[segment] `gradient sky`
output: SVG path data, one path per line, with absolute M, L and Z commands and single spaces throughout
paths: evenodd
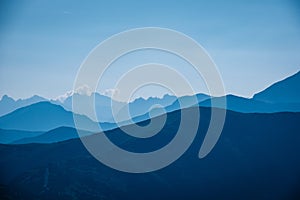
M 205 48 L 217 65 L 225 83 L 226 92 L 242 96 L 249 97 L 273 83 L 295 73 L 300 70 L 300 4 L 295 1 L 282 0 L 260 1 L 182 1 L 163 1 L 159 0 L 143 1 L 115 1 L 111 0 L 103 1 L 19 1 L 1 0 L 0 5 L 0 96 L 7 94 L 15 98 L 25 98 L 36 94 L 48 98 L 54 98 L 72 89 L 73 83 L 80 65 L 89 52 L 99 43 L 112 35 L 132 28 L 147 27 L 151 26 L 169 28 L 179 31 L 193 38 Z M 137 56 L 141 62 L 151 60 L 151 52 L 150 55 Z M 105 86 L 100 92 L 111 88 Z M 132 64 L 128 61 L 120 64 Z M 154 96 L 156 90 L 152 88 Z

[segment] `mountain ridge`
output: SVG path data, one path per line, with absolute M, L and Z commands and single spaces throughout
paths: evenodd
M 300 103 L 300 92 L 299 94 L 300 88 L 300 71 L 298 71 L 298 72 L 282 80 L 276 82 L 265 89 L 253 95 L 253 99 L 259 100 L 272 103 Z
M 0 117 L 0 128 L 5 129 L 14 129 L 28 131 L 47 131 L 63 126 L 75 127 L 73 118 L 73 112 L 67 111 L 62 107 L 58 105 L 53 104 L 47 101 L 43 101 L 45 102 L 40 102 L 24 107 L 18 109 L 4 116 Z M 78 117 L 85 123 L 90 126 L 91 130 L 99 130 L 95 127 L 98 127 L 98 123 L 94 122 L 85 116 L 76 114 L 74 114 Z

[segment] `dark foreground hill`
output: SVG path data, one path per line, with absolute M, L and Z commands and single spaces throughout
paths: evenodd
M 79 139 L 75 139 L 58 143 L 48 144 L 0 145 L 0 159 L 1 174 L 0 178 L 2 198 L 25 199 L 300 199 L 300 113 L 246 114 L 237 113 L 228 111 L 224 129 L 218 142 L 210 154 L 202 159 L 198 159 L 198 152 L 208 126 L 210 111 L 206 108 L 201 108 L 201 119 L 198 134 L 188 151 L 179 159 L 168 167 L 155 172 L 143 174 L 132 174 L 120 172 L 107 167 L 95 160 L 86 150 Z M 157 135 L 148 139 L 135 139 L 125 135 L 118 129 L 113 130 L 106 133 L 113 141 L 128 150 L 139 152 L 154 150 L 162 146 L 172 139 L 180 120 L 180 110 L 168 114 L 168 118 L 165 128 Z

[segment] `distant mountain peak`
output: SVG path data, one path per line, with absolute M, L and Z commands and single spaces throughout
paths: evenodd
M 30 98 L 40 98 L 44 99 L 44 98 L 38 95 L 34 95 Z
M 19 99 L 15 102 L 28 102 L 28 104 L 31 104 L 36 103 L 42 101 L 46 101 L 48 100 L 42 97 L 37 95 L 34 95 L 29 98 L 21 99 Z
M 3 95 L 1 99 L 1 101 L 10 101 L 14 102 L 15 100 L 11 97 L 10 97 L 7 95 Z

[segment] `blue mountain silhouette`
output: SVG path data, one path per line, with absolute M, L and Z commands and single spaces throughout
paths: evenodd
M 264 90 L 254 95 L 253 99 L 272 103 L 300 103 L 300 70 L 299 72 L 289 77 L 270 86 Z
M 98 93 L 93 93 L 92 95 L 88 96 L 75 93 L 67 98 L 62 102 L 58 101 L 52 101 L 54 100 L 50 101 L 55 104 L 60 105 L 64 108 L 69 111 L 72 111 L 72 97 L 76 98 L 81 102 L 88 105 L 89 104 L 95 103 L 96 119 L 93 114 L 94 113 L 88 113 L 87 114 L 85 110 L 81 110 L 76 114 L 83 114 L 95 121 L 104 122 L 112 122 L 113 116 L 111 105 L 113 103 L 119 107 L 125 105 L 125 103 L 119 102 L 113 100 L 109 97 L 102 95 Z
M 75 127 L 73 119 L 73 113 L 62 108 L 61 106 L 52 104 L 49 102 L 40 102 L 35 104 L 18 109 L 4 116 L 0 117 L 0 127 L 3 129 L 21 130 L 30 131 L 48 131 L 60 127 L 64 126 L 71 127 Z M 89 131 L 97 130 L 98 124 L 94 122 L 85 116 L 81 115 L 76 115 L 90 128 Z
M 79 101 L 85 103 L 86 105 L 90 104 L 95 103 L 95 110 L 97 119 L 94 117 L 93 113 L 87 113 L 83 110 L 76 113 L 79 114 L 83 114 L 95 121 L 101 122 L 114 123 L 115 121 L 112 108 L 112 104 L 116 109 L 114 114 L 119 116 L 116 118 L 123 119 L 120 121 L 124 121 L 135 117 L 140 116 L 149 112 L 150 108 L 157 104 L 161 105 L 165 107 L 171 104 L 176 100 L 176 96 L 166 95 L 163 98 L 151 97 L 147 99 L 141 98 L 136 99 L 132 102 L 127 103 L 123 102 L 119 102 L 114 100 L 109 97 L 102 95 L 98 93 L 94 93 L 90 96 L 77 94 L 76 93 L 70 96 L 62 102 L 58 101 L 50 101 L 55 104 L 60 105 L 69 111 L 72 111 L 72 98 L 74 97 L 79 99 Z M 128 112 L 129 109 L 129 115 Z
M 282 112 L 286 111 L 295 112 L 299 112 L 300 110 L 300 103 L 273 103 L 262 101 L 261 101 L 254 99 L 245 98 L 232 95 L 228 95 L 224 97 L 217 97 L 213 98 L 214 103 L 214 107 L 226 109 L 239 112 L 248 113 L 265 113 Z M 212 105 L 211 101 L 212 100 L 208 99 L 204 101 L 199 103 L 199 106 L 207 107 L 211 107 Z M 226 106 L 224 106 L 224 98 L 226 98 Z
M 199 93 L 201 94 L 197 94 L 194 96 L 184 96 L 180 97 L 170 105 L 165 108 L 166 111 L 169 112 L 177 110 L 184 108 L 188 108 L 189 107 L 198 105 L 201 102 L 206 100 L 210 98 L 210 96 L 205 94 Z
M 27 106 L 38 102 L 45 101 L 46 101 L 46 99 L 42 97 L 35 95 L 27 99 L 19 99 L 15 101 L 14 99 L 6 95 L 4 95 L 0 101 L 0 116 L 6 115 L 7 114 L 19 108 Z
M 300 112 L 295 112 L 298 108 L 297 92 L 298 74 L 277 83 L 250 99 L 228 95 L 224 97 L 213 97 L 216 102 L 220 101 L 220 108 L 222 98 L 226 98 L 228 105 L 228 109 L 242 111 L 236 112 L 228 110 L 224 127 L 221 137 L 215 147 L 209 155 L 203 159 L 198 159 L 198 153 L 209 125 L 211 110 L 211 101 L 209 96 L 198 94 L 196 103 L 190 99 L 195 97 L 181 97 L 185 108 L 189 110 L 200 109 L 201 116 L 197 135 L 191 146 L 183 156 L 168 167 L 155 172 L 143 174 L 130 174 L 116 171 L 100 163 L 91 156 L 77 137 L 74 125 L 72 112 L 67 111 L 60 106 L 45 102 L 36 103 L 16 110 L 0 118 L 0 127 L 5 129 L 34 130 L 48 131 L 35 137 L 21 139 L 15 143 L 31 143 L 32 144 L 21 144 L 0 145 L 1 166 L 0 187 L 0 192 L 5 193 L 5 197 L 12 199 L 20 198 L 27 199 L 67 199 L 75 197 L 79 199 L 154 199 L 158 198 L 165 199 L 261 199 L 299 199 L 300 161 L 299 153 L 300 149 Z M 170 101 L 164 105 L 167 112 L 167 121 L 164 127 L 155 136 L 145 139 L 135 138 L 126 134 L 119 128 L 87 136 L 91 140 L 99 134 L 106 134 L 113 143 L 126 150 L 137 153 L 157 150 L 167 144 L 173 139 L 180 124 L 181 112 L 179 101 L 175 100 L 171 105 L 167 105 Z M 147 125 L 151 119 L 147 113 L 134 119 L 141 126 Z M 84 120 L 93 127 L 98 124 L 81 115 L 76 115 Z M 106 123 L 103 126 L 114 127 L 114 124 Z M 278 112 L 289 108 L 292 112 Z M 277 112 L 275 113 L 251 113 L 253 112 Z M 157 116 L 155 120 L 160 120 L 161 116 Z M 122 124 L 131 127 L 127 122 Z M 48 144 L 33 144 L 31 142 Z M 9 132 L 14 130 L 1 130 Z M 138 107 L 143 107 L 141 102 Z
M 125 105 L 117 112 L 115 118 L 116 116 L 117 121 L 121 122 L 126 121 L 133 119 L 134 122 L 137 122 L 148 119 L 150 118 L 149 113 L 152 109 L 155 109 L 158 105 L 161 107 L 167 107 L 173 103 L 177 98 L 173 96 L 166 94 L 161 98 L 155 97 L 151 97 L 147 99 L 141 98 L 136 99 L 132 102 L 131 102 L 127 105 Z
M 34 137 L 37 133 L 34 131 L 45 132 L 61 127 L 75 127 L 73 119 L 73 113 L 62 108 L 61 106 L 52 104 L 48 102 L 39 102 L 16 110 L 4 116 L 0 117 L 1 138 L 0 142 L 7 143 L 27 137 Z M 288 111 L 295 112 L 300 112 L 299 92 L 300 72 L 286 79 L 272 85 L 264 91 L 260 92 L 251 99 L 239 97 L 232 95 L 228 95 L 225 97 L 213 97 L 215 103 L 215 107 L 220 108 L 226 108 L 221 104 L 226 97 L 227 105 L 226 109 L 239 112 L 248 113 L 267 113 Z M 204 94 L 197 94 L 195 103 L 195 96 L 187 96 L 179 97 L 178 101 L 174 96 L 166 95 L 162 98 L 137 99 L 129 104 L 130 113 L 133 116 L 132 121 L 128 120 L 122 121 L 119 125 L 123 126 L 135 122 L 140 122 L 164 113 L 161 109 L 153 108 L 153 105 L 159 104 L 163 106 L 166 112 L 170 112 L 184 108 L 194 106 L 211 107 L 211 100 L 209 96 Z M 95 94 L 96 100 L 96 107 L 103 110 L 98 111 L 102 117 L 111 118 L 111 98 L 99 94 Z M 7 96 L 3 96 L 0 105 L 6 105 L 12 109 L 24 104 L 25 105 L 37 101 L 43 100 L 43 98 L 36 96 L 26 100 L 21 100 L 15 101 Z M 80 115 L 76 115 L 84 121 L 87 126 L 89 131 L 93 132 L 98 131 L 98 123 L 94 122 L 87 117 Z M 119 127 L 115 123 L 101 123 L 102 129 L 107 130 Z M 70 96 L 65 102 L 65 107 L 71 108 L 72 99 Z M 80 98 L 85 98 L 89 101 L 92 97 L 84 96 L 80 96 Z M 122 106 L 124 106 L 124 103 L 114 102 Z M 69 135 L 65 135 L 65 139 L 69 139 Z M 9 132 L 11 132 L 11 137 L 7 137 Z M 148 113 L 152 107 L 151 115 Z M 31 142 L 27 138 L 25 141 Z M 54 139 L 49 141 L 59 141 Z M 179 102 L 183 103 L 181 106 Z

